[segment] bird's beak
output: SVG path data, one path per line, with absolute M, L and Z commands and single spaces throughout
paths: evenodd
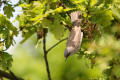
M 68 57 L 65 57 L 65 62 L 67 62 Z

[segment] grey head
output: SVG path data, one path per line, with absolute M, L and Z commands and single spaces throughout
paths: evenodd
M 75 52 L 76 52 L 73 46 L 67 46 L 64 52 L 65 59 L 67 60 L 67 58 Z
M 67 59 L 69 55 L 70 57 L 71 52 L 70 54 L 69 51 L 66 49 L 64 53 L 65 58 L 65 62 Z

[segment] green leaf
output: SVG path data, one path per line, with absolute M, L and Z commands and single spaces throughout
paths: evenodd
M 17 33 L 17 28 L 13 26 L 11 22 L 4 16 L 1 14 L 0 15 L 0 36 L 1 34 L 0 39 L 0 43 L 1 41 L 4 45 L 4 47 L 5 49 L 3 50 L 7 50 L 13 43 L 13 37 L 16 36 L 17 36 L 18 32 Z M 2 50 L 1 49 L 1 51 L 2 51 Z
M 102 4 L 105 0 L 97 0 L 96 6 L 97 4 L 97 6 Z
M 62 0 L 60 1 L 66 5 L 64 6 L 71 7 L 75 7 L 77 5 L 75 4 L 70 0 Z
M 113 69 L 113 73 L 119 78 L 120 78 L 120 67 L 119 69 L 120 65 L 115 65 Z
M 111 10 L 97 9 L 98 8 L 94 9 L 95 10 L 91 11 L 91 15 L 90 20 L 91 21 L 95 24 L 105 27 L 111 25 L 112 24 L 112 20 L 114 20 L 114 18 Z
M 52 25 L 52 21 L 51 21 L 47 19 L 43 19 L 41 23 L 42 27 L 50 27 L 48 26 Z
M 62 20 L 61 18 L 63 18 L 59 15 L 55 15 L 54 18 L 54 22 L 49 26 L 50 32 L 54 35 L 56 39 L 59 39 L 63 37 L 64 33 L 64 25 L 61 24 Z
M 119 4 L 120 6 L 120 0 L 119 2 L 115 2 L 111 9 L 113 13 L 113 14 L 118 21 L 120 21 L 120 9 Z
M 15 11 L 13 7 L 11 7 L 13 6 L 9 4 L 5 6 L 3 10 L 4 10 L 4 13 L 8 18 L 13 17 L 12 11 L 13 13 Z
M 13 62 L 12 56 L 13 55 L 11 55 L 6 52 L 4 52 L 0 51 L 0 64 L 4 70 L 8 70 L 12 65 L 12 60 Z

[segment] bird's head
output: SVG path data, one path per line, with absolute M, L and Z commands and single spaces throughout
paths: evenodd
M 67 60 L 67 59 L 70 55 L 69 51 L 68 50 L 67 48 L 64 53 L 65 60 Z
M 66 61 L 68 57 L 74 53 L 74 51 L 72 47 L 67 47 L 64 52 L 65 59 Z

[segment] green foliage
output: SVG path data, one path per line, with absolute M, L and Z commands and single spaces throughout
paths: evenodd
M 61 24 L 62 20 L 61 18 L 63 18 L 59 15 L 55 15 L 54 18 L 54 22 L 50 25 L 49 26 L 50 32 L 53 33 L 56 39 L 60 39 L 64 34 L 64 25 Z
M 115 2 L 114 3 L 112 7 L 113 14 L 118 21 L 119 23 L 120 18 L 119 13 L 120 15 L 120 6 L 119 8 L 120 1 L 118 0 Z
M 0 15 L 0 67 L 1 65 L 2 69 L 7 70 L 11 67 L 12 58 L 11 54 L 10 56 L 7 52 L 3 52 L 6 50 L 12 45 L 13 45 L 14 40 L 13 39 L 14 36 L 17 36 L 18 33 L 17 30 L 7 18 L 1 14 Z
M 45 2 L 35 1 L 34 3 L 28 4 L 21 4 L 21 8 L 22 7 L 24 12 L 19 17 L 18 15 L 18 19 L 20 22 L 20 30 L 22 30 L 22 32 L 24 39 L 23 41 L 29 38 L 32 34 L 36 32 L 37 29 L 41 29 L 45 27 L 47 27 L 50 31 L 50 32 L 54 34 L 57 39 L 60 39 L 62 37 L 65 27 L 64 25 L 66 24 L 70 25 L 72 24 L 67 24 L 71 22 L 70 19 L 69 17 L 68 19 L 68 15 L 65 12 L 69 11 L 73 9 L 65 8 L 67 9 L 63 9 L 63 8 L 61 5 L 60 7 L 58 6 L 57 5 L 55 9 L 51 9 L 49 6 L 52 4 L 48 5 L 48 2 L 44 1 Z M 64 11 L 64 14 L 61 13 L 63 13 Z M 58 36 L 59 35 L 61 36 Z
M 118 80 L 120 77 L 119 75 L 118 77 L 119 73 L 118 75 L 119 71 L 119 68 L 115 68 L 118 67 L 120 63 L 119 60 L 120 62 L 120 56 L 119 58 L 120 54 L 119 55 L 120 51 L 119 49 L 120 49 L 119 43 L 120 45 L 120 40 L 116 40 L 115 37 L 109 35 L 105 35 L 100 39 L 98 40 L 100 41 L 95 41 L 92 43 L 90 43 L 84 42 L 82 46 L 83 46 L 81 50 L 80 49 L 80 53 L 77 54 L 79 54 L 79 58 L 82 58 L 83 56 L 92 61 L 90 62 L 92 63 L 91 66 L 92 68 L 97 67 L 99 67 L 101 72 L 103 72 L 104 79 L 106 80 L 106 79 L 110 80 L 110 79 L 114 80 L 114 77 L 112 76 L 116 76 Z M 87 47 L 85 48 L 84 46 L 86 45 Z
M 74 57 L 72 57 L 72 55 L 65 65 L 64 61 L 63 54 L 60 56 L 61 53 L 63 53 L 63 45 L 58 47 L 61 47 L 61 51 L 59 48 L 54 50 L 53 53 L 59 52 L 60 51 L 60 54 L 53 55 L 49 57 L 51 73 L 55 75 L 53 75 L 54 80 L 90 80 L 88 79 L 94 80 L 92 79 L 99 80 L 119 80 L 120 78 L 120 68 L 119 70 L 120 64 L 120 44 L 120 24 L 119 26 L 120 18 L 120 1 L 118 0 L 36 0 L 19 0 L 19 1 L 15 6 L 19 5 L 22 9 L 22 14 L 18 15 L 18 17 L 16 18 L 19 22 L 19 28 L 22 33 L 22 37 L 23 37 L 22 43 L 32 36 L 34 34 L 39 30 L 43 31 L 41 30 L 44 28 L 48 28 L 49 35 L 48 36 L 52 34 L 55 37 L 53 37 L 49 40 L 47 40 L 49 44 L 51 45 L 49 42 L 55 38 L 57 40 L 62 39 L 66 33 L 66 29 L 72 27 L 72 23 L 69 14 L 74 11 L 79 11 L 83 14 L 82 19 L 81 27 L 82 27 L 84 34 L 84 36 L 81 49 L 77 52 L 78 58 Z M 12 56 L 5 52 L 11 45 L 13 45 L 14 41 L 13 36 L 17 36 L 18 32 L 16 27 L 13 26 L 11 22 L 7 19 L 13 16 L 14 8 L 14 6 L 9 2 L 11 1 L 7 0 L 6 4 L 4 7 L 3 12 L 4 10 L 4 15 L 0 14 L 0 65 L 2 69 L 7 70 L 11 65 L 12 60 Z M 37 68 L 36 71 L 38 71 L 40 65 L 38 65 L 40 63 L 33 63 L 38 61 L 34 60 L 30 62 L 29 61 L 23 64 L 25 65 L 27 63 L 32 63 L 34 68 Z M 43 73 L 44 78 L 39 78 L 42 80 L 46 80 L 46 75 L 45 70 L 41 70 L 40 73 L 41 74 Z M 41 65 L 45 64 L 44 63 L 42 59 L 43 59 L 41 55 Z M 17 64 L 19 61 L 15 63 L 21 67 L 21 64 Z M 30 50 L 31 47 L 29 45 L 29 50 L 30 52 L 33 50 Z M 40 69 L 44 69 L 43 65 Z M 0 0 L 1 3 L 2 0 Z M 64 45 L 65 47 L 65 42 Z M 55 73 L 57 72 L 58 74 Z
M 5 6 L 4 7 L 4 13 L 8 18 L 13 17 L 13 14 L 11 14 L 15 11 L 13 7 L 11 7 L 13 6 L 9 4 Z
M 119 78 L 119 70 L 118 68 L 120 63 L 118 62 L 119 60 L 119 50 L 120 46 L 118 46 L 119 42 L 120 41 L 116 40 L 114 34 L 119 33 L 119 24 L 116 28 L 115 26 L 119 21 L 119 1 L 117 0 L 69 0 L 61 0 L 61 2 L 56 0 L 51 0 L 51 2 L 47 1 L 35 1 L 29 4 L 20 4 L 23 9 L 23 14 L 22 14 L 17 18 L 20 22 L 20 27 L 23 34 L 24 39 L 28 39 L 32 34 L 36 32 L 37 29 L 42 29 L 47 27 L 49 31 L 53 34 L 56 39 L 60 39 L 64 36 L 66 27 L 66 25 L 70 27 L 71 27 L 71 23 L 69 14 L 74 11 L 79 10 L 83 13 L 83 21 L 81 25 L 84 25 L 83 28 L 87 29 L 88 33 L 86 34 L 88 37 L 83 39 L 82 46 L 82 47 L 78 53 L 80 60 L 82 57 L 83 62 L 80 64 L 75 63 L 77 62 L 77 61 L 72 64 L 72 63 L 64 67 L 65 72 L 63 73 L 62 80 L 73 80 L 73 79 L 77 80 L 83 79 L 81 80 L 95 79 L 99 80 L 100 79 L 106 80 L 107 79 L 114 79 L 113 75 Z M 80 70 L 81 64 L 87 64 L 90 67 L 86 67 L 86 65 L 82 66 L 81 68 L 84 67 L 83 71 Z M 72 67 L 76 67 L 73 65 L 80 65 L 78 68 L 71 70 Z M 97 28 L 92 28 L 95 24 Z M 76 75 L 71 76 L 72 72 Z M 101 39 L 99 35 L 103 35 Z M 110 35 L 112 34 L 113 36 Z M 110 64 L 113 63 L 112 65 Z M 79 71 L 78 73 L 76 72 Z M 78 62 L 79 63 L 79 59 Z
M 13 55 L 8 54 L 10 53 L 0 51 L 0 67 L 3 67 L 1 68 L 5 70 L 9 70 L 9 69 L 12 65 L 11 61 L 12 62 L 13 61 L 12 56 Z
M 112 8 L 116 3 L 115 1 L 110 1 L 110 2 L 106 0 L 71 0 L 69 1 L 65 0 L 61 0 L 61 2 L 60 2 L 56 0 L 52 0 L 51 2 L 47 1 L 34 1 L 30 4 L 23 4 L 19 5 L 23 8 L 23 14 L 21 14 L 18 18 L 18 19 L 20 22 L 20 29 L 22 32 L 24 38 L 23 42 L 24 41 L 30 37 L 31 35 L 35 33 L 37 29 L 41 29 L 45 27 L 47 27 L 51 33 L 53 33 L 57 39 L 58 39 L 62 38 L 65 27 L 66 29 L 65 25 L 67 25 L 71 27 L 71 23 L 70 18 L 68 15 L 68 13 L 71 13 L 72 11 L 79 10 L 82 12 L 85 19 L 84 21 L 89 21 L 94 24 L 96 24 L 101 27 L 101 25 L 103 30 L 105 26 L 106 27 L 107 27 L 112 25 L 115 17 L 113 16 L 114 14 L 114 12 Z M 55 17 L 59 15 L 59 17 L 55 18 Z M 117 11 L 119 11 L 118 9 Z M 82 23 L 84 24 L 84 22 Z M 65 6 L 62 6 L 63 5 Z M 61 36 L 58 36 L 59 35 Z
M 1 14 L 0 15 L 0 42 L 1 46 L 5 46 L 4 47 L 0 49 L 0 51 L 5 50 L 7 50 L 13 43 L 13 38 L 15 35 L 16 37 L 18 33 L 17 30 L 7 18 Z M 4 48 L 5 48 L 5 49 L 4 50 Z
M 105 26 L 110 26 L 112 24 L 112 20 L 115 18 L 111 15 L 113 15 L 112 12 L 113 11 L 100 9 L 96 10 L 98 9 L 94 9 L 90 11 L 91 13 L 90 22 L 91 20 L 94 24 L 98 24 L 100 26 L 107 27 Z

